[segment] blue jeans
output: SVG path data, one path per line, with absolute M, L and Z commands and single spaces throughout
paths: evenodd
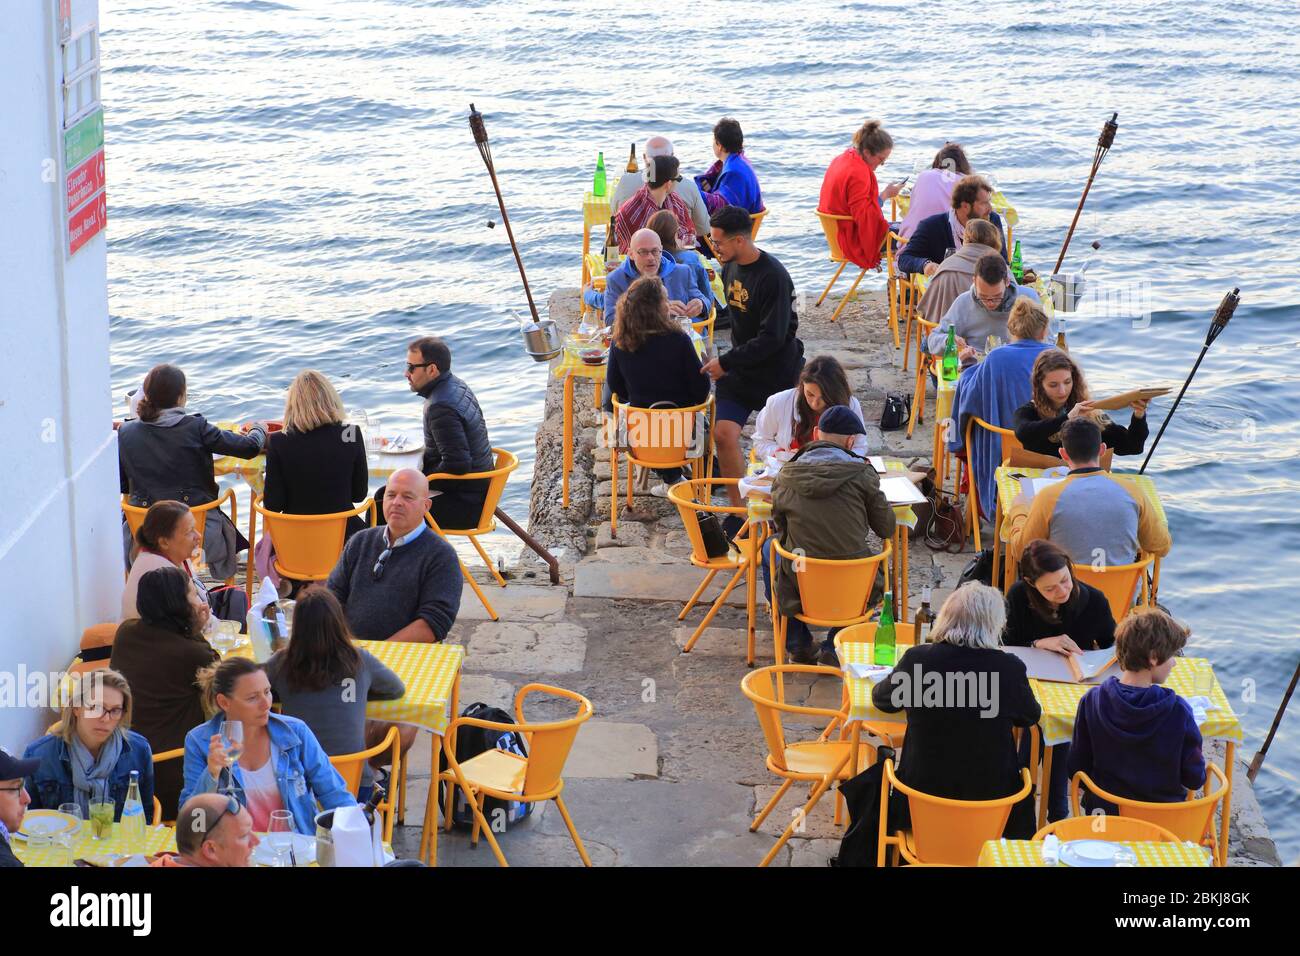
M 1047 787 L 1048 823 L 1069 817 L 1069 778 L 1067 772 L 1067 765 L 1070 747 L 1067 742 L 1052 747 L 1052 772 Z M 1022 735 L 1020 750 L 1020 757 L 1022 764 L 1028 764 L 1030 734 L 1027 727 Z M 1032 773 L 1038 768 L 1030 768 Z M 1040 762 L 1043 757 L 1040 751 Z
M 813 640 L 811 631 L 805 623 L 790 616 L 787 620 L 786 647 L 787 651 L 792 653 L 810 646 Z M 771 551 L 774 538 L 768 538 L 764 543 L 761 550 L 761 564 L 765 594 L 772 594 L 772 588 L 770 564 L 771 560 Z M 823 650 L 834 650 L 834 638 L 840 628 L 831 628 L 821 645 Z

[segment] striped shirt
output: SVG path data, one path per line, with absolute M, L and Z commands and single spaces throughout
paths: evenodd
M 688 248 L 695 246 L 695 230 L 690 211 L 683 200 L 672 191 L 668 194 L 662 207 L 658 206 L 647 185 L 643 185 L 633 196 L 621 205 L 615 218 L 615 234 L 620 253 L 627 255 L 633 233 L 645 227 L 650 219 L 662 208 L 673 212 L 679 222 L 677 236 L 679 247 Z

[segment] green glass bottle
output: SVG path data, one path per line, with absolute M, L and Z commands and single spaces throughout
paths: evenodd
M 598 161 L 593 180 L 592 194 L 596 197 L 604 197 L 607 191 L 606 172 L 602 150 L 599 154 Z
M 1021 251 L 1021 245 L 1020 240 L 1015 240 L 1014 249 L 1010 264 L 1011 271 L 1017 283 L 1022 282 L 1024 273 Z
M 885 592 L 882 609 L 875 633 L 873 645 L 873 663 L 886 666 L 893 666 L 895 661 L 896 637 L 892 606 L 892 592 Z
M 949 327 L 941 366 L 941 377 L 946 381 L 955 381 L 960 375 L 960 366 L 956 344 L 955 325 Z

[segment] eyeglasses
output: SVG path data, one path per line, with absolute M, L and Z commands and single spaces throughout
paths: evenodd
M 431 365 L 437 364 L 433 362 L 415 363 L 408 363 L 406 365 L 406 370 L 407 374 L 413 373 L 417 368 L 426 368 Z
M 391 556 L 393 548 L 389 547 L 384 550 L 379 556 L 372 570 L 374 580 L 379 581 L 382 577 L 387 559 Z
M 18 792 L 24 789 L 25 784 L 20 783 L 16 786 L 12 787 L 0 787 L 0 792 Z
M 634 249 L 632 254 L 640 256 L 646 256 L 661 257 L 662 253 L 662 249 L 655 248 L 657 249 Z
M 88 719 L 100 719 L 106 717 L 112 720 L 117 720 L 123 717 L 124 712 L 124 708 L 118 707 L 107 709 L 102 709 L 91 707 L 87 707 L 82 714 Z
M 228 814 L 237 816 L 241 810 L 241 806 L 236 797 L 230 794 L 226 794 L 227 800 L 225 807 L 210 820 L 206 820 L 206 831 L 205 836 L 209 835 L 214 832 L 222 818 Z

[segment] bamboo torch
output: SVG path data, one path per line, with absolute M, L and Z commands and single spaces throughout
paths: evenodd
M 1104 125 L 1100 134 L 1089 176 L 1058 258 L 1053 274 L 1059 274 L 1083 207 L 1101 163 L 1113 143 L 1118 128 L 1117 119 L 1117 112 L 1113 112 L 1112 116 Z

